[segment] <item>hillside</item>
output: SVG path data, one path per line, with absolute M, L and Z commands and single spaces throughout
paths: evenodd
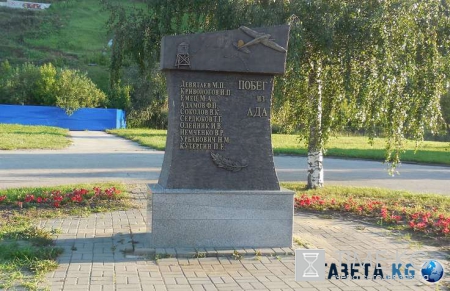
M 99 0 L 68 0 L 64 1 L 44 1 L 53 3 L 48 10 L 35 11 L 0 7 L 0 62 L 7 59 L 12 64 L 31 62 L 38 64 L 49 62 L 61 67 L 65 66 L 88 72 L 89 77 L 105 92 L 108 87 L 108 67 L 110 52 L 107 44 L 111 37 L 107 31 L 106 22 L 108 18 L 108 12 L 103 10 Z M 134 5 L 128 0 L 130 7 Z M 123 3 L 128 1 L 120 1 Z

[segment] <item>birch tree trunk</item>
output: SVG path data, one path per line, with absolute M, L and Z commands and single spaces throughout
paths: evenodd
M 308 156 L 307 160 L 308 166 L 308 188 L 313 189 L 323 187 L 324 183 L 323 157 L 322 123 L 322 91 L 321 68 L 320 60 L 317 63 L 312 65 L 313 67 L 312 73 L 310 76 L 310 85 L 317 85 L 317 94 L 310 94 L 312 104 L 316 104 L 316 115 L 313 122 L 311 123 L 310 128 L 308 148 Z
M 322 150 L 313 149 L 309 148 L 308 152 L 308 156 L 307 160 L 308 164 L 308 188 L 313 189 L 317 188 L 322 187 L 324 186 L 323 165 L 323 155 Z

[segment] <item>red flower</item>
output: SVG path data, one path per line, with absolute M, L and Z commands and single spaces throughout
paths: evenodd
M 58 202 L 54 202 L 53 205 L 55 208 L 59 208 L 60 207 L 60 203 Z
M 99 187 L 95 187 L 93 188 L 95 196 L 97 196 L 101 195 L 102 191 Z
M 416 225 L 418 229 L 424 229 L 426 227 L 426 223 L 422 222 L 421 222 Z
M 34 201 L 35 197 L 34 199 L 34 195 L 28 194 L 27 194 L 24 200 L 24 201 L 28 203 Z
M 83 198 L 82 198 L 81 194 L 75 194 L 75 195 L 71 197 L 71 200 L 74 202 L 82 202 Z
M 387 214 L 388 216 L 387 212 L 387 208 L 383 207 L 381 210 L 381 215 L 384 219 L 387 218 Z
M 425 213 L 423 213 L 422 216 L 422 218 L 426 218 L 424 217 L 428 218 L 431 217 L 431 213 L 429 212 Z
M 393 215 L 390 217 L 398 223 L 401 219 L 402 217 L 399 215 Z
M 52 196 L 57 196 L 61 195 L 61 191 L 57 190 L 53 190 L 51 193 Z
M 43 201 L 42 197 L 39 197 L 36 199 L 37 203 L 42 203 Z
M 52 197 L 53 201 L 57 202 L 61 202 L 63 200 L 63 196 L 58 193 L 54 194 L 52 194 Z
M 0 196 L 0 202 L 4 201 L 5 199 L 6 201 L 6 195 L 2 195 L 4 196 Z

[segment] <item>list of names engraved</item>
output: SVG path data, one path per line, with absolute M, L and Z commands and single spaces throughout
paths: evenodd
M 219 98 L 231 95 L 231 90 L 226 88 L 225 82 L 196 82 L 181 80 L 180 89 L 180 121 L 179 125 L 180 131 L 180 149 L 185 150 L 224 150 L 227 143 L 230 143 L 230 138 L 226 136 L 222 124 L 222 117 L 217 104 Z

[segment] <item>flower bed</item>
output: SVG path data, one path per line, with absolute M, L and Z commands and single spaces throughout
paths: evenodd
M 12 199 L 5 195 L 0 196 L 0 205 L 16 205 L 20 208 L 22 208 L 33 205 L 49 206 L 50 207 L 59 208 L 62 206 L 73 204 L 91 204 L 101 200 L 116 200 L 120 198 L 121 191 L 113 187 L 107 188 L 103 190 L 99 187 L 95 187 L 91 190 L 83 189 L 74 189 L 71 191 L 62 193 L 60 190 L 46 191 L 39 194 L 33 194 L 29 193 Z
M 400 200 L 391 204 L 386 201 L 348 197 L 344 199 L 329 198 L 316 195 L 311 195 L 303 194 L 299 197 L 295 198 L 295 209 L 328 210 L 346 212 L 367 217 L 373 217 L 378 219 L 380 223 L 385 223 L 399 225 L 420 232 L 432 234 L 439 236 L 445 236 L 450 237 L 450 215 L 442 213 L 435 207 L 431 208 L 430 210 L 422 209 L 409 201 Z

